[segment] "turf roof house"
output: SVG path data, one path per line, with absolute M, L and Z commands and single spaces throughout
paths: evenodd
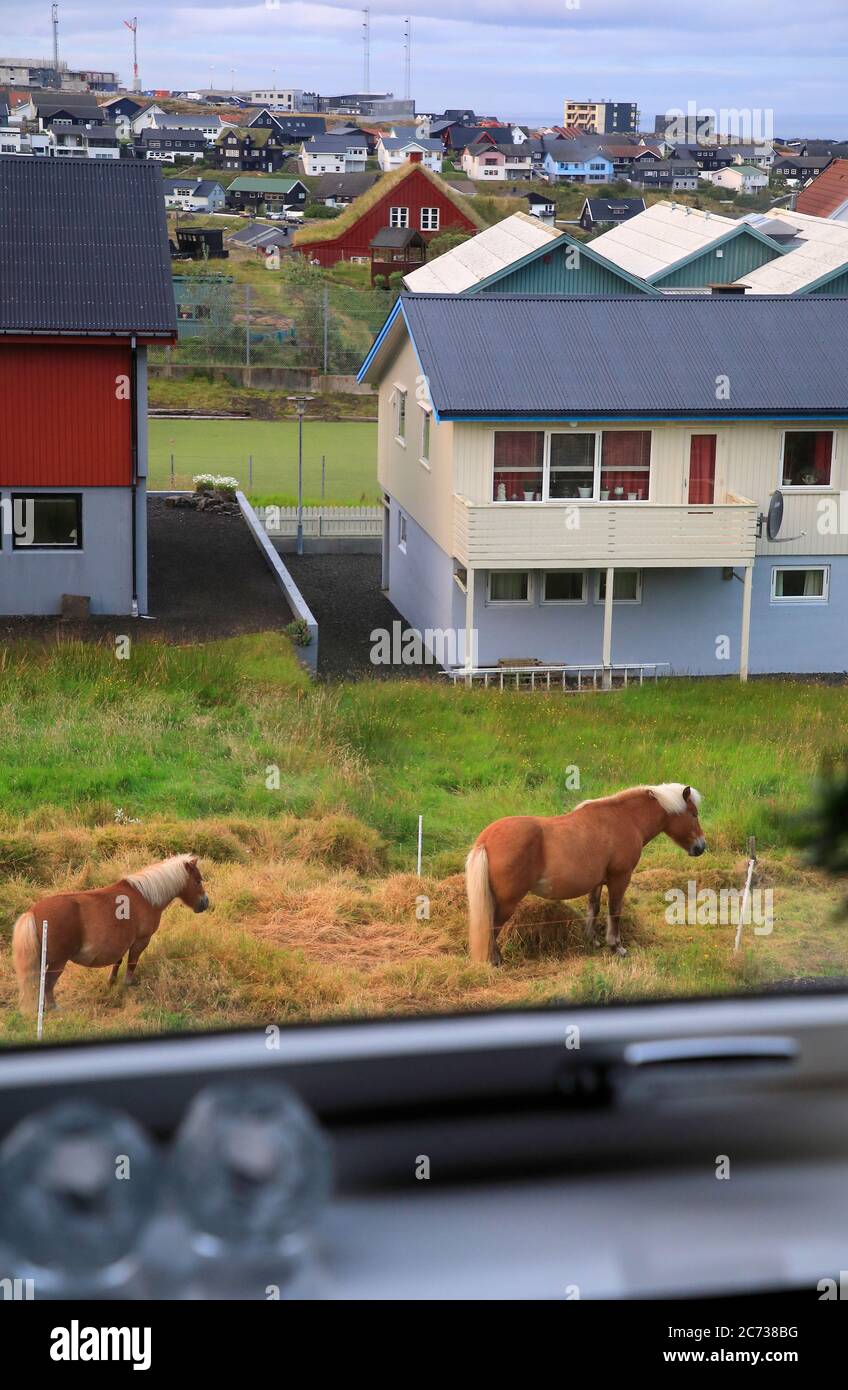
M 844 337 L 848 300 L 824 297 L 638 295 L 607 298 L 486 294 L 404 295 L 397 301 L 359 374 L 378 389 L 378 474 L 384 497 L 383 583 L 394 606 L 418 630 L 458 632 L 457 665 L 487 667 L 506 661 L 576 664 L 666 663 L 673 674 L 833 672 L 848 668 L 848 531 L 835 520 L 848 477 L 848 361 L 831 346 Z M 759 534 L 758 519 L 777 488 L 785 496 L 784 544 Z M 730 377 L 731 398 L 719 397 L 716 382 Z
M 3 425 L 0 434 L 0 612 L 4 614 L 56 614 L 65 595 L 88 596 L 93 613 L 126 614 L 147 611 L 146 509 L 147 441 L 147 346 L 176 341 L 176 324 L 161 172 L 155 165 L 138 162 L 0 159 L 0 380 Z
M 338 218 L 300 229 L 295 235 L 294 248 L 310 260 L 324 266 L 331 266 L 340 261 L 370 262 L 372 239 L 385 227 L 411 229 L 420 232 L 426 242 L 446 230 L 474 233 L 483 225 L 471 203 L 454 192 L 445 181 L 416 162 L 409 162 L 401 168 L 383 176 L 362 196 L 349 205 Z

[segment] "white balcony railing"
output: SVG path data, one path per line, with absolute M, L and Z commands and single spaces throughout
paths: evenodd
M 595 567 L 629 564 L 641 568 L 675 566 L 696 567 L 729 566 L 752 561 L 755 555 L 758 508 L 753 501 L 729 494 L 724 502 L 712 504 L 618 503 L 583 501 L 538 503 L 528 502 L 476 504 L 457 494 L 454 499 L 454 554 L 462 564 L 477 568 L 510 568 L 584 564 Z

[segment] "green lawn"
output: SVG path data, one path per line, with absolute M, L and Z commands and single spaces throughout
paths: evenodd
M 294 421 L 173 420 L 160 418 L 149 421 L 149 486 L 154 489 L 170 486 L 170 457 L 173 453 L 176 486 L 191 486 L 191 475 L 201 472 L 215 472 L 237 477 L 247 490 L 249 486 L 249 455 L 253 456 L 252 493 L 262 496 L 297 495 L 298 426 Z M 335 503 L 378 503 L 380 495 L 376 474 L 376 424 L 368 421 L 327 422 L 306 420 L 304 424 L 304 495 L 308 502 L 321 501 L 321 455 L 326 459 L 326 500 Z

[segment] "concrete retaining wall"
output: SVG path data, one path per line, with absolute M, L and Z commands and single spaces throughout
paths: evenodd
M 236 495 L 242 514 L 254 540 L 267 562 L 273 576 L 283 592 L 296 619 L 305 619 L 311 639 L 307 647 L 293 644 L 295 653 L 300 661 L 314 677 L 317 673 L 318 655 L 318 624 L 290 574 L 282 562 L 253 509 L 243 493 L 239 491 Z

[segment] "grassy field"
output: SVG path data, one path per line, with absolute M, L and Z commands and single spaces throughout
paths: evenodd
M 784 683 L 679 682 L 604 696 L 534 696 L 452 690 L 430 682 L 366 682 L 330 688 L 309 685 L 281 635 L 262 634 L 194 648 L 136 644 L 131 661 L 117 662 L 108 646 L 8 647 L 2 656 L 4 698 L 0 710 L 0 1036 L 9 1043 L 33 1037 L 33 1022 L 18 1013 L 9 952 L 11 923 L 41 891 L 106 883 L 169 853 L 192 849 L 200 854 L 213 909 L 201 918 L 173 906 L 141 963 L 138 989 L 106 991 L 106 973 L 69 966 L 57 990 L 61 1009 L 47 1021 L 50 1039 L 342 1016 L 731 991 L 781 980 L 848 973 L 848 949 L 836 885 L 798 862 L 789 849 L 785 816 L 806 804 L 819 761 L 845 720 L 848 691 Z M 694 862 L 664 839 L 648 847 L 626 902 L 623 935 L 630 952 L 625 961 L 588 949 L 582 937 L 583 902 L 563 906 L 527 899 L 509 930 L 500 971 L 467 960 L 462 865 L 467 848 L 484 824 L 504 813 L 553 813 L 629 784 L 683 778 L 701 788 L 709 854 Z M 694 878 L 700 887 L 740 887 L 748 834 L 757 834 L 764 884 L 774 890 L 775 930 L 769 937 L 746 936 L 745 949 L 733 957 L 733 927 L 669 926 L 663 893 Z M 424 880 L 414 876 L 417 814 L 424 815 Z M 419 921 L 415 899 L 428 896 L 431 916 Z M 271 764 L 280 767 L 280 789 L 265 786 Z M 577 767 L 581 788 L 567 789 Z
M 264 497 L 297 495 L 298 426 L 294 421 L 173 420 L 160 418 L 149 421 L 149 487 L 170 487 L 170 455 L 174 454 L 175 486 L 190 487 L 192 474 L 208 471 L 236 476 L 248 489 L 248 457 L 253 456 L 253 493 Z M 310 504 L 321 500 L 321 455 L 326 459 L 326 501 L 337 503 L 376 503 L 381 498 L 376 475 L 376 423 L 369 421 L 306 421 L 304 425 L 304 494 Z

